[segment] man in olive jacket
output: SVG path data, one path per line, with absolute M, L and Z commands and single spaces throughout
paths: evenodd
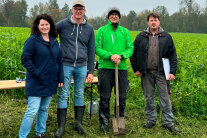
M 155 85 L 157 86 L 159 99 L 160 103 L 160 107 L 162 111 L 162 121 L 163 127 L 167 128 L 170 132 L 180 132 L 174 125 L 174 117 L 172 111 L 172 109 L 168 87 L 168 82 L 165 76 L 163 67 L 162 58 L 168 58 L 170 63 L 170 71 L 168 76 L 169 80 L 174 80 L 177 67 L 177 56 L 175 47 L 171 36 L 160 27 L 160 19 L 158 14 L 154 13 L 150 13 L 147 18 L 148 24 L 148 28 L 147 28 L 137 36 L 134 42 L 134 51 L 133 55 L 130 59 L 133 70 L 136 76 L 141 78 L 142 85 L 145 97 L 145 112 L 147 119 L 147 123 L 142 127 L 147 128 L 151 128 L 156 124 L 156 120 L 157 114 L 155 104 Z
M 133 46 L 131 37 L 129 32 L 126 28 L 122 27 L 119 25 L 120 13 L 119 9 L 118 9 L 114 7 L 108 10 L 108 20 L 109 18 L 108 24 L 100 28 L 97 33 L 95 41 L 95 49 L 96 55 L 100 56 L 99 57 L 98 64 L 99 69 L 98 73 L 100 98 L 99 113 L 99 120 L 101 125 L 101 129 L 104 133 L 105 132 L 109 131 L 109 120 L 110 114 L 109 103 L 111 95 L 111 91 L 113 87 L 115 84 L 115 64 L 119 65 L 118 66 L 119 86 L 119 109 L 120 117 L 124 117 L 125 115 L 126 94 L 128 86 L 128 78 L 126 60 L 127 58 L 131 57 L 131 56 L 133 52 Z

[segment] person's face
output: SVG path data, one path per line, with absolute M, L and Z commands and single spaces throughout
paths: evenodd
M 159 29 L 160 23 L 159 19 L 158 18 L 150 17 L 149 18 L 148 25 L 150 29 L 150 30 L 155 31 Z
M 50 25 L 49 22 L 45 21 L 47 20 L 41 19 L 39 24 L 38 27 L 39 30 L 41 34 L 46 35 L 44 34 L 49 34 L 50 29 Z
M 72 8 L 73 17 L 78 20 L 83 18 L 83 16 L 84 16 L 86 11 L 85 7 L 80 6 L 76 6 Z
M 119 15 L 117 13 L 113 13 L 109 15 L 109 21 L 112 23 L 118 23 L 119 21 Z

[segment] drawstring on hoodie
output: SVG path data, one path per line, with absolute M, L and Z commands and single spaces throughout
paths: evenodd
M 71 34 L 72 35 L 73 35 L 75 28 L 75 23 L 73 29 L 73 30 Z
M 75 23 L 73 29 L 73 30 L 71 34 L 72 35 L 73 35 L 75 28 Z M 81 25 L 80 33 L 81 35 L 83 25 Z
M 82 30 L 82 26 L 84 25 L 81 25 L 80 33 L 81 35 Z

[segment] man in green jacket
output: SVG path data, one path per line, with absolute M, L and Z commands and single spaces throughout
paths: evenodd
M 126 62 L 127 58 L 131 57 L 133 52 L 133 45 L 131 37 L 129 31 L 125 28 L 120 26 L 119 18 L 121 17 L 119 9 L 115 7 L 109 9 L 108 14 L 108 24 L 100 28 L 99 29 L 96 36 L 95 41 L 95 49 L 96 55 L 100 56 L 99 57 L 98 64 L 99 69 L 98 72 L 100 99 L 99 112 L 99 120 L 101 125 L 101 129 L 104 133 L 109 131 L 109 127 L 110 107 L 109 105 L 111 94 L 112 87 L 115 86 L 115 64 L 119 65 L 118 66 L 118 73 L 119 79 L 118 77 L 119 87 L 119 113 L 120 117 L 124 117 L 125 115 L 126 95 L 128 87 L 128 78 L 127 67 Z

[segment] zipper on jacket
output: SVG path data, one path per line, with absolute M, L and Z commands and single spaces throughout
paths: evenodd
M 112 34 L 111 33 L 112 40 L 113 46 L 114 44 L 114 39 Z
M 74 67 L 76 67 L 76 63 L 78 55 L 78 32 L 79 24 L 77 24 L 77 29 L 76 42 L 76 58 L 74 63 Z

